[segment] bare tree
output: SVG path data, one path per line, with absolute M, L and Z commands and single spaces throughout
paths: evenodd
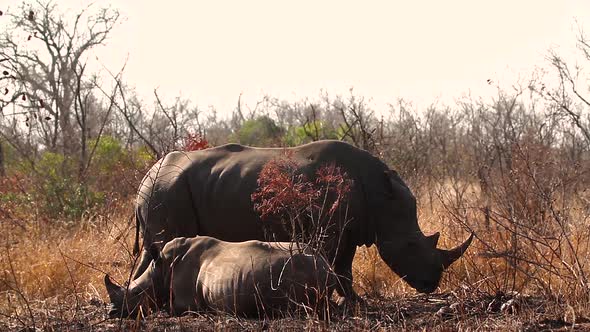
M 530 86 L 550 102 L 554 117 L 569 120 L 581 135 L 586 144 L 586 151 L 590 146 L 590 95 L 588 92 L 590 87 L 587 85 L 588 73 L 581 64 L 571 64 L 554 50 L 549 52 L 548 59 L 556 74 L 559 82 L 556 88 L 549 88 L 543 83 Z M 580 30 L 577 39 L 577 45 L 582 61 L 590 62 L 590 42 L 585 34 Z
M 66 154 L 76 153 L 84 143 L 78 140 L 71 139 L 78 135 L 73 124 L 76 110 L 80 111 L 82 101 L 91 95 L 82 91 L 88 87 L 83 83 L 88 55 L 92 49 L 104 43 L 119 19 L 119 11 L 106 8 L 95 10 L 90 6 L 80 11 L 72 19 L 57 11 L 56 3 L 37 0 L 32 4 L 23 3 L 17 11 L 5 13 L 10 21 L 8 27 L 0 36 L 0 57 L 3 61 L 2 68 L 5 73 L 2 87 L 8 98 L 2 106 L 11 103 L 17 104 L 19 109 L 28 114 L 26 126 L 31 126 L 34 120 L 40 120 L 36 129 L 43 145 L 51 151 L 60 151 Z M 78 125 L 85 126 L 86 122 L 78 116 Z
M 339 96 L 333 101 L 332 106 L 340 115 L 345 126 L 345 130 L 343 134 L 343 138 L 348 138 L 357 146 L 368 151 L 374 152 L 376 147 L 376 140 L 374 136 L 377 130 L 376 120 L 374 116 L 374 112 L 369 108 L 364 98 L 355 95 L 350 88 L 350 95 L 345 99 Z

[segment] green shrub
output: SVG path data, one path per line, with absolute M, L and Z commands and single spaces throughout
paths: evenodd
M 44 151 L 36 164 L 35 181 L 37 189 L 32 193 L 33 199 L 38 205 L 41 213 L 53 218 L 59 217 L 78 218 L 87 210 L 104 201 L 104 195 L 90 190 L 87 183 L 78 180 L 78 165 L 76 161 L 68 157 L 64 157 L 62 154 Z
M 128 157 L 121 144 L 120 141 L 110 136 L 102 136 L 98 142 L 94 154 L 91 167 L 92 167 L 102 173 L 108 173 L 114 171 L 119 167 L 121 162 L 125 161 Z M 92 140 L 88 145 L 92 147 L 96 144 L 96 140 Z
M 153 156 L 143 147 L 127 150 L 119 140 L 110 136 L 102 136 L 97 145 L 90 166 L 86 173 L 85 181 L 94 192 L 99 193 L 108 193 L 108 199 L 116 199 L 135 194 L 140 179 L 145 174 L 146 168 L 150 166 L 154 163 Z M 95 146 L 93 141 L 90 146 Z
M 317 120 L 313 122 L 304 124 L 303 126 L 295 126 L 290 128 L 285 134 L 283 138 L 284 144 L 288 146 L 296 146 L 314 141 L 314 138 L 321 139 L 341 139 L 345 131 L 340 127 L 336 130 L 328 126 L 324 122 Z
M 236 139 L 241 144 L 253 146 L 270 146 L 275 145 L 280 141 L 282 134 L 282 128 L 276 125 L 276 124 L 269 116 L 261 116 L 255 119 L 245 121 L 235 135 L 234 139 Z

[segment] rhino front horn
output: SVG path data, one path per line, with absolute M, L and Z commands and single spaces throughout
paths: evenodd
M 454 262 L 461 257 L 468 248 L 472 241 L 474 236 L 473 232 L 468 239 L 462 244 L 453 249 L 450 250 L 438 249 L 441 254 L 443 267 L 446 268 L 450 266 Z

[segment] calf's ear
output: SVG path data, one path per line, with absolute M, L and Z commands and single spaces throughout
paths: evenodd
M 123 294 L 124 292 L 123 288 L 113 283 L 109 275 L 105 273 L 104 281 L 109 297 L 112 303 L 116 304 L 120 304 L 122 301 Z

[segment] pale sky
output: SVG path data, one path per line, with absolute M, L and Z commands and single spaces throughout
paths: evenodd
M 168 99 L 181 94 L 201 106 L 214 105 L 221 111 L 227 111 L 234 106 L 241 92 L 250 104 L 264 94 L 289 99 L 317 97 L 321 88 L 331 93 L 345 93 L 351 86 L 358 93 L 371 98 L 377 107 L 401 97 L 417 103 L 429 103 L 436 100 L 451 101 L 470 91 L 475 96 L 491 94 L 496 90 L 485 82 L 488 78 L 507 86 L 543 63 L 550 47 L 570 53 L 575 42 L 576 18 L 582 26 L 590 27 L 590 0 L 507 0 L 485 1 L 470 0 L 394 1 L 206 1 L 161 1 L 97 0 L 95 6 L 110 4 L 121 11 L 126 18 L 113 34 L 108 46 L 98 53 L 101 62 L 115 71 L 129 53 L 125 79 L 150 99 L 152 90 L 157 86 Z M 77 8 L 88 1 L 56 0 L 59 6 Z

